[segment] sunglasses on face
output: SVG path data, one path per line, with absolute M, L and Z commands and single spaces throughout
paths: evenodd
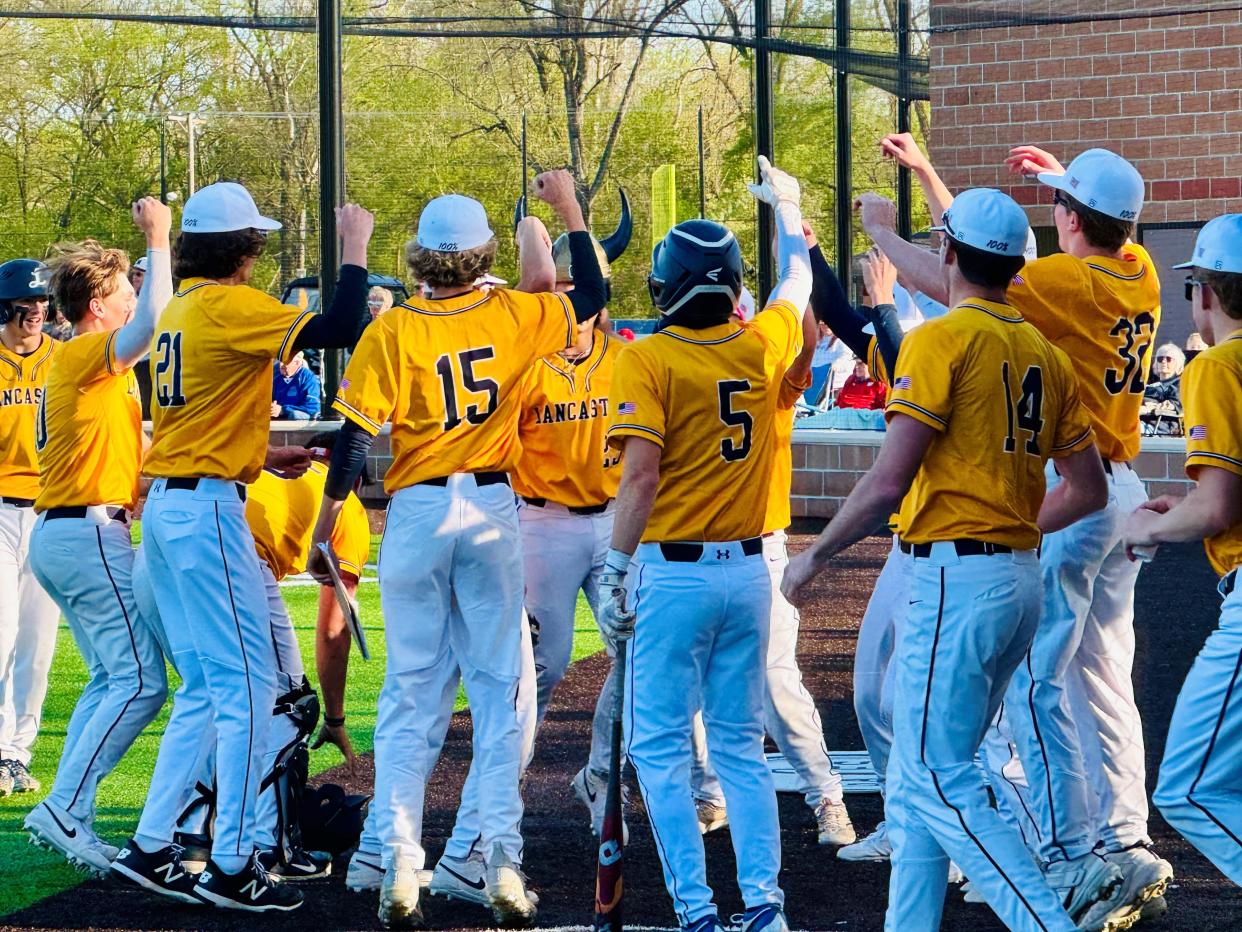
M 1175 358 L 1165 355 L 1167 356 L 1157 356 L 1156 360 L 1160 362 L 1173 362 Z
M 1203 283 L 1195 279 L 1192 275 L 1188 275 L 1185 280 L 1184 284 L 1185 290 L 1185 300 L 1189 302 L 1193 300 L 1193 292 L 1196 287 L 1201 287 Z

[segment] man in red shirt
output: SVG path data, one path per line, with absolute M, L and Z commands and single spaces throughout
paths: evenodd
M 835 404 L 836 408 L 870 409 L 882 409 L 885 403 L 886 389 L 883 382 L 872 377 L 865 362 L 855 358 L 853 374 L 847 378 L 836 398 Z

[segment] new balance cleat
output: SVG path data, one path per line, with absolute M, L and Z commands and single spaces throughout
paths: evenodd
M 170 845 L 150 853 L 145 852 L 131 839 L 111 863 L 110 870 L 112 876 L 156 894 L 184 903 L 201 905 L 203 901 L 194 895 L 195 876 L 186 871 L 181 861 L 181 850 L 179 846 Z
M 193 874 L 201 873 L 210 857 L 212 840 L 209 835 L 203 834 L 176 832 L 174 836 L 174 843 L 182 848 L 181 861 L 186 870 Z
M 292 886 L 273 881 L 260 862 L 256 852 L 241 871 L 232 874 L 224 872 L 211 859 L 199 875 L 193 893 L 203 900 L 218 907 L 256 913 L 293 911 L 303 904 L 303 894 Z

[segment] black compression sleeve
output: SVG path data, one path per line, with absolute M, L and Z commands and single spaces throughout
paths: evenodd
M 569 247 L 575 287 L 565 295 L 572 304 L 577 322 L 582 323 L 598 314 L 605 307 L 607 300 L 607 291 L 591 236 L 586 231 L 569 232 Z
M 353 345 L 360 330 L 362 317 L 367 314 L 367 269 L 359 266 L 346 264 L 341 267 L 331 305 L 327 309 L 308 322 L 299 333 L 295 341 L 296 348 L 300 350 L 308 347 L 325 348 L 345 348 Z
M 881 304 L 869 310 L 869 317 L 874 327 L 879 351 L 889 374 L 890 380 L 895 376 L 897 358 L 904 334 L 898 320 L 896 307 L 892 304 Z
M 811 302 L 816 318 L 824 323 L 858 356 L 865 358 L 869 340 L 862 330 L 868 321 L 857 310 L 850 305 L 845 291 L 818 245 L 810 250 L 810 261 L 812 272 L 812 295 Z
M 353 490 L 355 482 L 361 473 L 373 440 L 372 435 L 348 419 L 339 432 L 332 451 L 325 487 L 325 495 L 336 501 L 342 501 Z

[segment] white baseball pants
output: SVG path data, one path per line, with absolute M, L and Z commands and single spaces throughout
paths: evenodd
M 771 603 L 770 577 L 760 551 L 748 557 L 739 542 L 703 543 L 699 562 L 668 562 L 658 544 L 640 544 L 628 574 L 637 626 L 629 650 L 624 718 L 629 751 L 649 814 L 666 880 L 682 928 L 717 911 L 706 880 L 704 846 L 699 830 L 690 781 L 692 716 L 702 708 L 712 761 L 720 777 L 730 814 L 731 836 L 737 858 L 739 887 L 747 908 L 784 901 L 779 885 L 780 844 L 776 797 L 763 752 L 764 660 Z
M 1179 694 L 1171 722 L 1154 801 L 1168 822 L 1221 870 L 1234 884 L 1242 885 L 1242 682 L 1242 588 L 1233 588 L 1224 599 L 1218 628 L 1208 637 Z M 1236 579 L 1236 570 L 1220 586 L 1223 595 L 1229 579 Z
M 97 786 L 161 709 L 168 691 L 163 653 L 149 628 L 139 619 L 132 589 L 134 553 L 128 524 L 109 519 L 105 506 L 90 507 L 85 518 L 38 518 L 30 540 L 30 562 L 35 576 L 63 612 L 91 676 L 70 718 L 64 748 L 49 799 L 75 817 L 89 823 L 93 816 Z
M 1131 682 L 1134 653 L 1133 608 L 1135 586 L 1140 564 L 1127 559 L 1121 539 L 1125 518 L 1147 498 L 1143 484 L 1128 465 L 1110 464 L 1108 506 L 1043 539 L 1040 558 L 1044 590 L 1042 620 L 1028 654 L 1014 676 L 1005 708 L 1029 783 L 1041 834 L 1039 853 L 1044 860 L 1074 859 L 1090 852 L 1100 840 L 1110 850 L 1119 850 L 1148 839 L 1143 734 Z M 1048 488 L 1062 481 L 1049 463 Z
M 263 576 L 236 482 L 199 478 L 196 490 L 167 489 L 167 480 L 157 478 L 149 492 L 143 520 L 145 567 L 175 666 L 182 678 L 152 777 L 152 786 L 164 789 L 149 795 L 134 839 L 147 850 L 170 844 L 180 809 L 169 804 L 199 774 L 202 738 L 214 724 L 217 795 L 212 858 L 222 871 L 233 874 L 245 867 L 257 844 L 258 818 L 257 796 L 276 694 L 276 663 Z
M 1040 583 L 1038 561 L 1034 552 L 959 557 L 952 543 L 936 543 L 927 558 L 914 558 L 909 608 L 895 657 L 894 743 L 890 763 L 886 814 L 894 850 L 885 928 L 890 932 L 933 932 L 940 928 L 950 858 L 959 865 L 1008 929 L 1068 932 L 1076 928 L 1028 853 L 1018 832 L 990 807 L 986 785 L 973 761 L 1013 672 L 1027 650 L 1040 619 Z
M 521 667 L 522 569 L 518 528 L 512 491 L 506 483 L 478 486 L 472 474 L 455 474 L 444 487 L 422 484 L 399 490 L 392 498 L 378 564 L 387 649 L 386 677 L 378 702 L 375 742 L 377 826 L 386 861 L 394 849 L 423 868 L 422 825 L 426 782 L 438 757 L 440 742 L 432 738 L 441 730 L 445 692 L 460 674 L 470 705 L 474 731 L 474 764 L 478 769 L 480 828 L 485 853 L 498 842 L 513 861 L 520 860 L 522 737 L 516 706 Z
M 552 695 L 571 663 L 578 592 L 584 593 L 593 615 L 598 615 L 598 583 L 611 542 L 614 508 L 596 515 L 579 515 L 556 503 L 540 506 L 519 503 L 518 514 L 522 544 L 525 585 L 525 605 L 528 616 L 537 622 L 537 637 L 533 653 L 538 683 L 538 726 L 542 725 Z M 593 724 L 589 767 L 598 774 L 609 772 L 611 713 L 618 675 L 614 663 L 609 670 L 597 701 Z M 605 636 L 605 646 L 610 658 L 615 658 L 615 644 Z
M 37 519 L 33 509 L 0 502 L 0 758 L 30 764 L 32 747 L 38 734 L 48 677 L 56 644 L 59 609 L 37 581 L 28 559 L 29 538 Z
M 797 644 L 800 622 L 798 610 L 781 594 L 780 587 L 788 560 L 785 531 L 778 531 L 763 538 L 764 559 L 769 572 L 772 599 L 765 672 L 764 726 L 797 774 L 807 805 L 814 809 L 823 798 L 835 804 L 843 803 L 843 787 L 840 775 L 833 766 L 826 747 L 822 723 L 813 698 L 805 688 L 797 661 Z M 693 734 L 694 747 L 696 798 L 724 804 L 724 795 L 710 760 L 700 716 L 696 716 Z

